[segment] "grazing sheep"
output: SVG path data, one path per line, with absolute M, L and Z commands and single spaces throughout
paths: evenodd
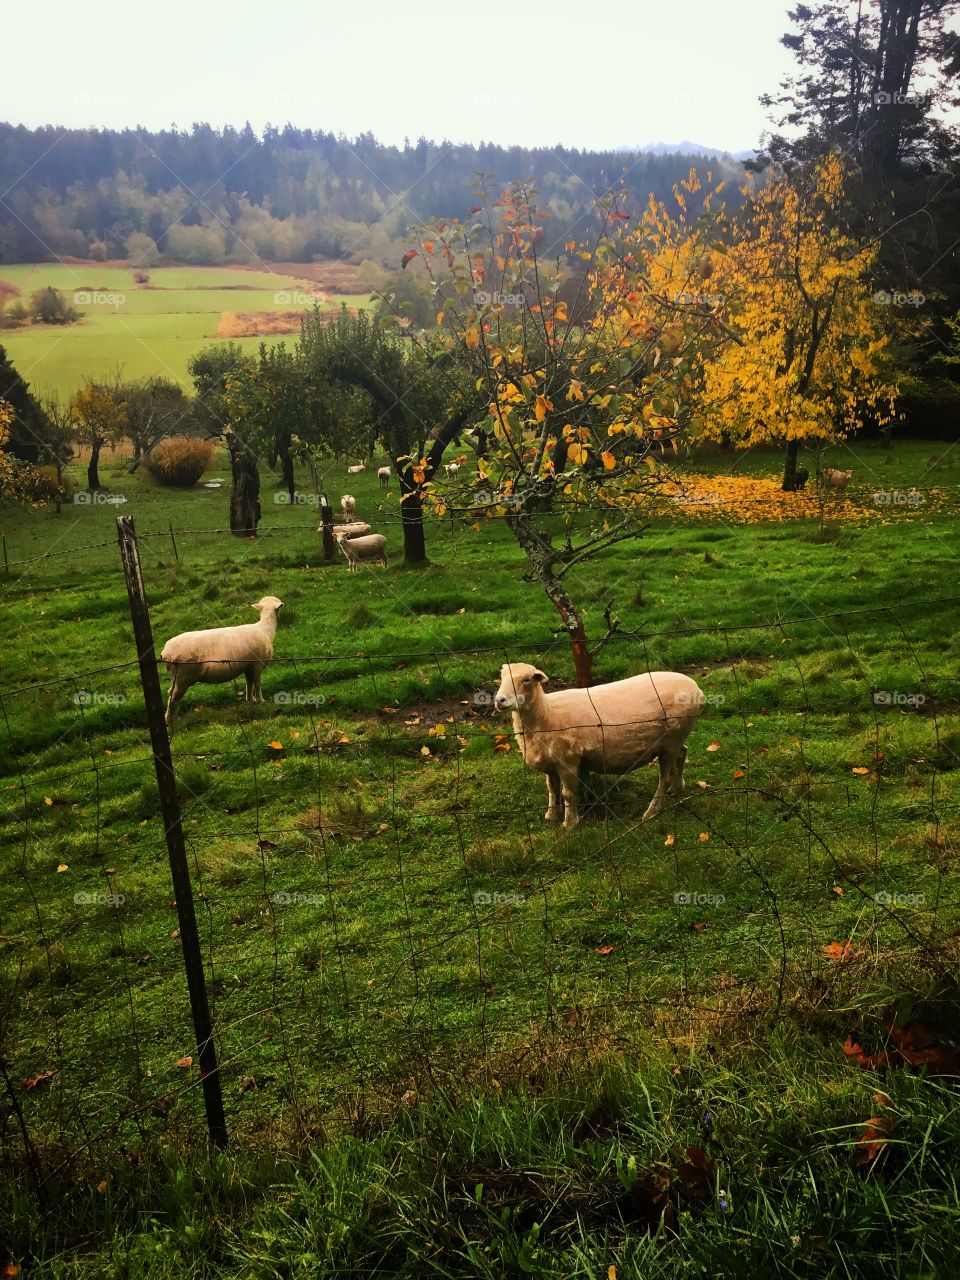
M 822 474 L 826 483 L 834 487 L 842 489 L 845 488 L 852 476 L 852 470 L 840 470 L 832 468 L 825 468 Z
M 454 462 L 455 463 L 444 464 L 444 469 L 446 476 L 450 479 L 455 479 L 460 468 L 459 464 Z
M 385 536 L 380 534 L 358 537 L 348 537 L 341 534 L 337 538 L 338 545 L 347 560 L 349 572 L 357 572 L 358 561 L 374 560 L 387 566 L 386 541 Z
M 371 527 L 367 523 L 360 521 L 353 521 L 353 522 L 341 524 L 335 524 L 331 526 L 333 534 L 335 539 L 342 535 L 348 538 L 353 538 L 366 535 L 370 533 Z M 317 527 L 319 533 L 323 534 L 323 525 Z
M 809 471 L 805 468 L 798 468 L 795 474 L 795 486 L 796 490 L 804 490 L 809 479 Z
M 344 521 L 348 521 L 352 519 L 355 513 L 356 507 L 356 500 L 352 495 L 346 494 L 341 496 L 341 510 Z
M 563 812 L 563 827 L 570 828 L 578 823 L 579 772 L 582 765 L 603 773 L 624 773 L 658 758 L 660 772 L 659 786 L 642 818 L 653 818 L 661 811 L 666 793 L 678 797 L 683 791 L 683 771 L 687 753 L 685 741 L 702 708 L 704 696 L 694 680 L 677 672 L 654 672 L 596 686 L 545 693 L 542 687 L 549 678 L 535 667 L 523 662 L 502 666 L 500 687 L 495 697 L 496 710 L 512 709 L 514 732 L 527 767 L 546 774 L 548 799 L 545 821 L 557 821 Z
M 283 602 L 275 596 L 265 596 L 252 606 L 259 611 L 260 619 L 257 623 L 182 633 L 166 641 L 160 656 L 172 678 L 165 718 L 168 725 L 172 723 L 177 706 L 188 688 L 197 683 L 216 684 L 227 682 L 243 673 L 246 679 L 246 697 L 249 702 L 262 702 L 261 675 L 265 665 L 271 660 L 279 613 Z
M 347 474 L 353 475 L 363 473 L 366 469 L 364 464 L 359 464 L 350 466 L 347 469 Z
M 385 466 L 378 469 L 378 476 L 380 487 L 384 489 L 388 488 L 391 476 L 391 471 L 390 467 Z

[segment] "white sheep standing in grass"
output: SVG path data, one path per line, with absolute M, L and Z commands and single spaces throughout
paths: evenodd
M 352 465 L 347 468 L 347 474 L 352 475 L 363 473 L 366 469 L 364 464 L 355 464 L 357 465 Z
M 387 465 L 378 469 L 378 478 L 381 489 L 385 489 L 389 487 L 391 475 L 391 469 Z
M 350 520 L 354 517 L 356 508 L 356 500 L 352 495 L 346 494 L 341 496 L 341 509 L 342 517 L 345 522 Z
M 548 799 L 545 821 L 558 821 L 562 813 L 564 828 L 574 827 L 578 821 L 577 806 L 581 766 L 603 773 L 624 773 L 658 759 L 660 772 L 659 786 L 642 818 L 649 819 L 660 813 L 666 795 L 682 795 L 686 739 L 704 704 L 704 695 L 695 682 L 681 672 L 653 672 L 587 688 L 576 688 L 544 693 L 547 675 L 528 663 L 515 663 L 502 666 L 500 687 L 494 699 L 497 710 L 512 710 L 515 736 L 527 767 L 546 775 Z
M 177 706 L 187 690 L 196 683 L 213 684 L 226 683 L 243 673 L 246 680 L 246 697 L 249 702 L 262 702 L 261 673 L 271 659 L 279 614 L 283 602 L 275 596 L 265 596 L 252 606 L 260 613 L 260 619 L 257 623 L 181 633 L 167 641 L 160 655 L 172 678 L 165 718 L 168 725 L 172 723 Z
M 348 537 L 341 534 L 337 538 L 338 545 L 347 560 L 349 571 L 353 573 L 358 571 L 357 566 L 360 561 L 374 560 L 387 566 L 386 539 L 384 535 L 380 534 L 358 537 Z
M 455 479 L 460 468 L 459 464 L 455 462 L 452 463 L 444 464 L 444 471 L 448 479 Z

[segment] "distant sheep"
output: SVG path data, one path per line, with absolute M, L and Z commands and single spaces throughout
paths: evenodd
M 279 614 L 283 602 L 275 596 L 265 596 L 252 606 L 260 613 L 258 623 L 180 633 L 166 642 L 160 655 L 172 678 L 165 718 L 168 725 L 172 723 L 177 706 L 187 690 L 196 683 L 213 684 L 225 683 L 244 673 L 246 681 L 246 697 L 249 702 L 262 702 L 261 673 L 271 658 Z
M 832 468 L 827 468 L 822 472 L 825 483 L 837 488 L 842 489 L 846 487 L 853 474 L 852 470 L 840 470 Z
M 354 475 L 363 473 L 366 469 L 364 464 L 358 464 L 347 467 L 347 474 Z
M 378 469 L 378 478 L 381 489 L 385 489 L 389 487 L 391 475 L 391 471 L 390 467 L 385 466 Z
M 361 521 L 353 521 L 353 522 L 341 524 L 333 524 L 332 529 L 333 535 L 335 539 L 341 536 L 348 538 L 353 538 L 366 535 L 370 532 L 371 528 L 369 524 Z M 319 533 L 323 534 L 323 527 L 322 525 L 317 528 Z
M 455 463 L 444 464 L 444 472 L 449 479 L 455 479 L 460 468 L 459 464 L 454 462 Z
M 661 812 L 666 794 L 679 797 L 683 790 L 683 773 L 687 752 L 685 741 L 702 708 L 704 696 L 694 680 L 677 672 L 652 672 L 597 686 L 544 693 L 547 675 L 525 662 L 503 665 L 500 687 L 494 699 L 497 710 L 512 710 L 514 732 L 526 766 L 546 775 L 548 799 L 545 821 L 558 821 L 562 814 L 566 829 L 578 823 L 579 773 L 582 765 L 603 773 L 625 773 L 658 758 L 660 773 L 658 789 L 642 817 L 649 820 Z
M 349 570 L 352 574 L 358 571 L 357 565 L 361 561 L 377 561 L 387 567 L 386 540 L 385 535 L 375 534 L 359 537 L 347 537 L 341 534 L 337 539 L 338 546 L 346 558 Z
M 341 496 L 341 508 L 342 516 L 345 521 L 351 520 L 355 514 L 356 506 L 356 500 L 352 495 L 346 494 Z

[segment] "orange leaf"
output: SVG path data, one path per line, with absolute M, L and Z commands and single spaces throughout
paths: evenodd
M 601 452 L 601 459 L 606 470 L 612 470 L 616 465 L 616 459 L 612 452 L 606 450 Z
M 33 1089 L 48 1082 L 56 1074 L 56 1070 L 52 1069 L 48 1069 L 39 1073 L 33 1077 L 23 1078 L 23 1084 L 28 1089 Z
M 852 773 L 861 776 L 870 774 L 870 769 L 868 767 L 860 766 L 852 768 Z
M 857 1165 L 873 1164 L 879 1156 L 893 1131 L 895 1118 L 891 1116 L 873 1117 L 868 1120 L 864 1129 L 857 1141 L 858 1150 L 854 1160 Z
M 401 265 L 402 269 L 405 269 L 409 262 L 418 255 L 416 250 L 408 250 L 403 256 L 401 260 Z
M 664 842 L 665 847 L 670 847 L 674 846 L 675 842 L 675 834 L 668 834 Z
M 596 947 L 595 950 L 596 954 L 603 956 L 610 954 L 616 950 L 616 946 L 607 944 Z
M 709 839 L 709 833 L 705 832 L 701 832 L 698 837 L 699 842 L 707 842 Z
M 720 745 L 718 741 L 713 741 L 707 746 L 706 750 L 709 752 L 714 752 L 720 749 Z
M 835 885 L 833 888 L 833 892 L 838 896 L 844 896 L 844 889 L 840 886 Z
M 193 1060 L 191 1056 L 185 1056 L 176 1062 L 175 1066 L 178 1068 L 188 1068 L 192 1066 Z
M 745 771 L 738 769 L 733 772 L 733 779 L 742 779 L 745 775 Z
M 273 740 L 268 744 L 270 748 L 277 750 L 283 750 L 283 744 L 277 740 Z

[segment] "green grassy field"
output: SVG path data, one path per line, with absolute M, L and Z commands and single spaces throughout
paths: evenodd
M 356 575 L 322 560 L 313 509 L 264 500 L 263 536 L 253 543 L 210 531 L 226 525 L 227 491 L 172 495 L 108 469 L 104 482 L 129 502 L 0 514 L 10 571 L 3 585 L 7 640 L 2 680 L 3 962 L 0 1050 L 54 1201 L 42 1213 L 24 1180 L 2 1183 L 11 1258 L 31 1260 L 30 1276 L 601 1276 L 754 1276 L 946 1275 L 960 1250 L 956 1093 L 935 1073 L 862 1071 L 843 1047 L 848 1038 L 872 1054 L 916 1018 L 941 1055 L 955 1043 L 960 662 L 955 645 L 959 517 L 915 503 L 882 520 L 778 523 L 664 520 L 570 577 L 594 636 L 612 602 L 625 631 L 597 659 L 598 680 L 654 668 L 689 671 L 709 698 L 690 740 L 686 795 L 648 825 L 638 820 L 657 782 L 653 766 L 594 790 L 590 817 L 571 834 L 543 824 L 543 779 L 526 773 L 487 702 L 503 660 L 535 661 L 558 683 L 571 681 L 569 651 L 506 529 L 431 525 L 428 570 L 402 568 L 396 494 L 381 495 L 373 468 L 361 477 L 332 476 L 330 491 L 355 493 L 360 515 L 387 533 L 392 564 Z M 231 1151 L 205 1160 L 194 1054 L 157 794 L 114 535 L 118 511 L 135 517 L 157 644 L 179 630 L 251 620 L 250 602 L 269 592 L 286 602 L 261 706 L 246 707 L 229 686 L 193 688 L 172 736 L 224 1078 Z M 960 448 L 899 442 L 891 451 L 852 446 L 853 498 L 960 484 Z M 687 464 L 704 473 L 774 474 L 777 457 L 757 451 Z M 872 1170 L 857 1143 L 870 1116 L 893 1117 L 890 1138 Z M 6 1129 L 11 1158 L 23 1159 L 13 1116 Z M 49 1069 L 57 1074 L 33 1089 L 21 1083 Z
M 89 378 L 112 377 L 118 369 L 126 380 L 160 373 L 188 387 L 187 361 L 199 347 L 215 338 L 222 312 L 286 312 L 313 306 L 313 298 L 296 278 L 278 273 L 227 268 L 152 267 L 148 288 L 136 285 L 131 269 L 96 265 L 22 264 L 0 267 L 0 277 L 19 287 L 25 300 L 33 291 L 50 286 L 64 291 L 82 314 L 82 321 L 66 326 L 36 326 L 0 331 L 0 342 L 36 394 L 69 396 Z M 343 302 L 352 307 L 367 305 L 368 295 L 329 296 L 321 305 L 328 310 Z M 243 337 L 236 339 L 245 350 L 256 351 L 262 341 L 273 342 L 277 338 Z M 287 335 L 285 341 L 292 344 L 296 335 Z

